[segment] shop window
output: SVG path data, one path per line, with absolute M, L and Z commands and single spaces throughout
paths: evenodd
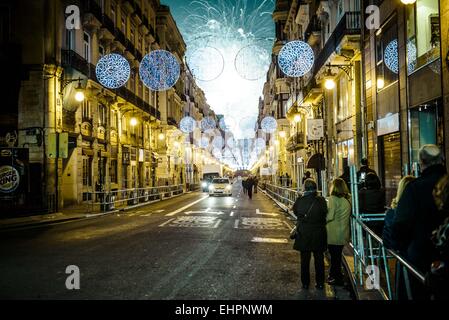
M 105 106 L 101 104 L 99 104 L 98 107 L 98 116 L 99 126 L 101 126 L 105 127 L 107 124 L 107 116 L 106 118 L 107 111 Z
M 376 35 L 376 75 L 377 79 L 373 81 L 378 83 L 377 89 L 380 90 L 385 87 L 398 81 L 399 64 L 398 57 L 399 55 L 397 43 L 398 39 L 397 24 L 397 17 L 395 16 L 384 25 Z M 382 86 L 378 85 L 382 82 Z
M 417 0 L 415 4 L 407 6 L 407 38 L 410 48 L 408 56 L 408 63 L 414 68 L 410 68 L 409 73 L 413 72 L 417 69 L 430 63 L 440 58 L 440 39 L 439 7 L 438 0 Z
M 421 147 L 427 144 L 443 145 L 443 137 L 442 110 L 439 102 L 434 102 L 419 106 L 410 110 L 410 132 L 411 160 L 412 164 L 419 162 L 419 151 Z

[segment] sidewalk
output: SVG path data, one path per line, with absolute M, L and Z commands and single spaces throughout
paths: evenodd
M 95 218 L 124 211 L 132 210 L 133 209 L 150 205 L 154 203 L 171 199 L 193 193 L 189 191 L 182 194 L 160 200 L 145 202 L 132 206 L 117 207 L 113 210 L 107 212 L 103 212 L 98 209 L 94 209 L 92 205 L 88 204 L 83 204 L 71 206 L 63 209 L 59 212 L 50 214 L 38 214 L 30 216 L 25 216 L 14 218 L 4 218 L 0 219 L 0 231 L 5 231 L 14 229 L 18 229 L 26 227 L 31 227 L 55 224 L 83 219 Z

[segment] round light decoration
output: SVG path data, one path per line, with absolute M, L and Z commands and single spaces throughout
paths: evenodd
M 188 54 L 186 58 L 191 71 L 194 76 L 197 80 L 205 82 L 210 81 L 216 80 L 224 71 L 225 61 L 223 56 L 219 50 L 213 47 L 208 46 L 206 47 L 201 47 L 196 50 L 192 54 Z M 204 63 L 206 60 L 208 63 Z
M 216 128 L 216 124 L 215 120 L 211 117 L 205 117 L 201 122 L 201 128 L 203 132 L 204 132 L 215 129 Z
M 309 72 L 312 68 L 314 63 L 314 53 L 312 48 L 307 43 L 297 40 L 299 41 L 292 41 L 286 44 L 281 50 L 279 54 L 278 61 L 279 66 L 284 74 L 290 77 L 299 77 L 303 76 Z
M 266 117 L 262 120 L 261 125 L 261 127 L 264 132 L 266 133 L 270 133 L 270 134 L 275 132 L 277 128 L 277 120 L 272 117 Z
M 139 72 L 142 82 L 150 89 L 154 91 L 164 91 L 169 89 L 175 85 L 180 76 L 180 64 L 174 55 L 167 51 L 163 50 L 155 50 L 145 56 L 141 63 Z
M 180 120 L 180 130 L 184 133 L 189 133 L 193 132 L 196 126 L 196 122 L 192 117 L 188 116 L 187 116 Z
M 269 68 L 270 62 L 270 55 L 267 50 L 256 44 L 252 44 L 241 49 L 237 54 L 234 63 L 235 68 L 237 72 L 243 79 L 251 81 L 255 81 L 260 79 L 265 76 Z
M 99 61 L 96 67 L 96 76 L 101 85 L 107 88 L 112 89 L 116 89 L 125 85 L 129 79 L 131 72 L 130 66 L 128 61 L 124 57 L 118 54 L 112 53 L 102 57 Z
M 223 131 L 228 132 L 234 130 L 236 126 L 236 122 L 233 117 L 228 116 L 224 116 L 226 117 L 221 118 L 219 122 L 219 126 Z
M 398 40 L 396 39 L 390 42 L 387 46 L 384 53 L 384 58 L 385 64 L 389 70 L 390 70 L 397 75 L 399 71 L 399 67 Z M 407 50 L 408 70 L 409 74 L 414 71 L 416 67 L 416 59 L 417 51 L 416 47 L 410 40 L 407 44 Z

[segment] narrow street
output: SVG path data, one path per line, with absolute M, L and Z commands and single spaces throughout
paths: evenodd
M 194 193 L 124 213 L 110 215 L 104 217 L 42 227 L 0 232 L 0 249 L 2 258 L 0 262 L 0 298 L 51 299 L 218 299 L 350 299 L 349 293 L 339 286 L 339 291 L 326 285 L 325 290 L 319 291 L 312 288 L 307 292 L 300 292 L 299 267 L 299 254 L 292 249 L 292 241 L 287 238 L 294 222 L 260 192 L 250 200 L 241 191 L 241 183 L 235 183 L 232 197 L 211 197 L 202 193 Z M 81 272 L 81 289 L 70 291 L 65 288 L 66 277 L 65 270 L 68 265 L 77 265 Z

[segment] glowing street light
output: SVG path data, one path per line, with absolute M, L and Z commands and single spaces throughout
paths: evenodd
M 302 118 L 300 114 L 296 114 L 294 117 L 294 122 L 297 123 L 301 122 Z
M 130 120 L 130 125 L 134 127 L 138 124 L 138 122 L 136 118 L 134 117 L 133 116 Z
M 335 88 L 336 84 L 334 80 L 330 78 L 329 78 L 325 80 L 325 88 L 328 90 L 333 90 Z
M 385 85 L 385 82 L 383 78 L 378 78 L 377 81 L 377 88 L 379 89 L 383 89 Z
M 165 135 L 162 133 L 161 132 L 158 136 L 158 139 L 162 141 L 163 140 L 165 139 Z
M 281 138 L 285 138 L 286 136 L 286 132 L 285 131 L 281 131 L 280 130 L 279 135 Z
M 406 5 L 413 4 L 417 1 L 415 0 L 401 0 L 402 3 Z

